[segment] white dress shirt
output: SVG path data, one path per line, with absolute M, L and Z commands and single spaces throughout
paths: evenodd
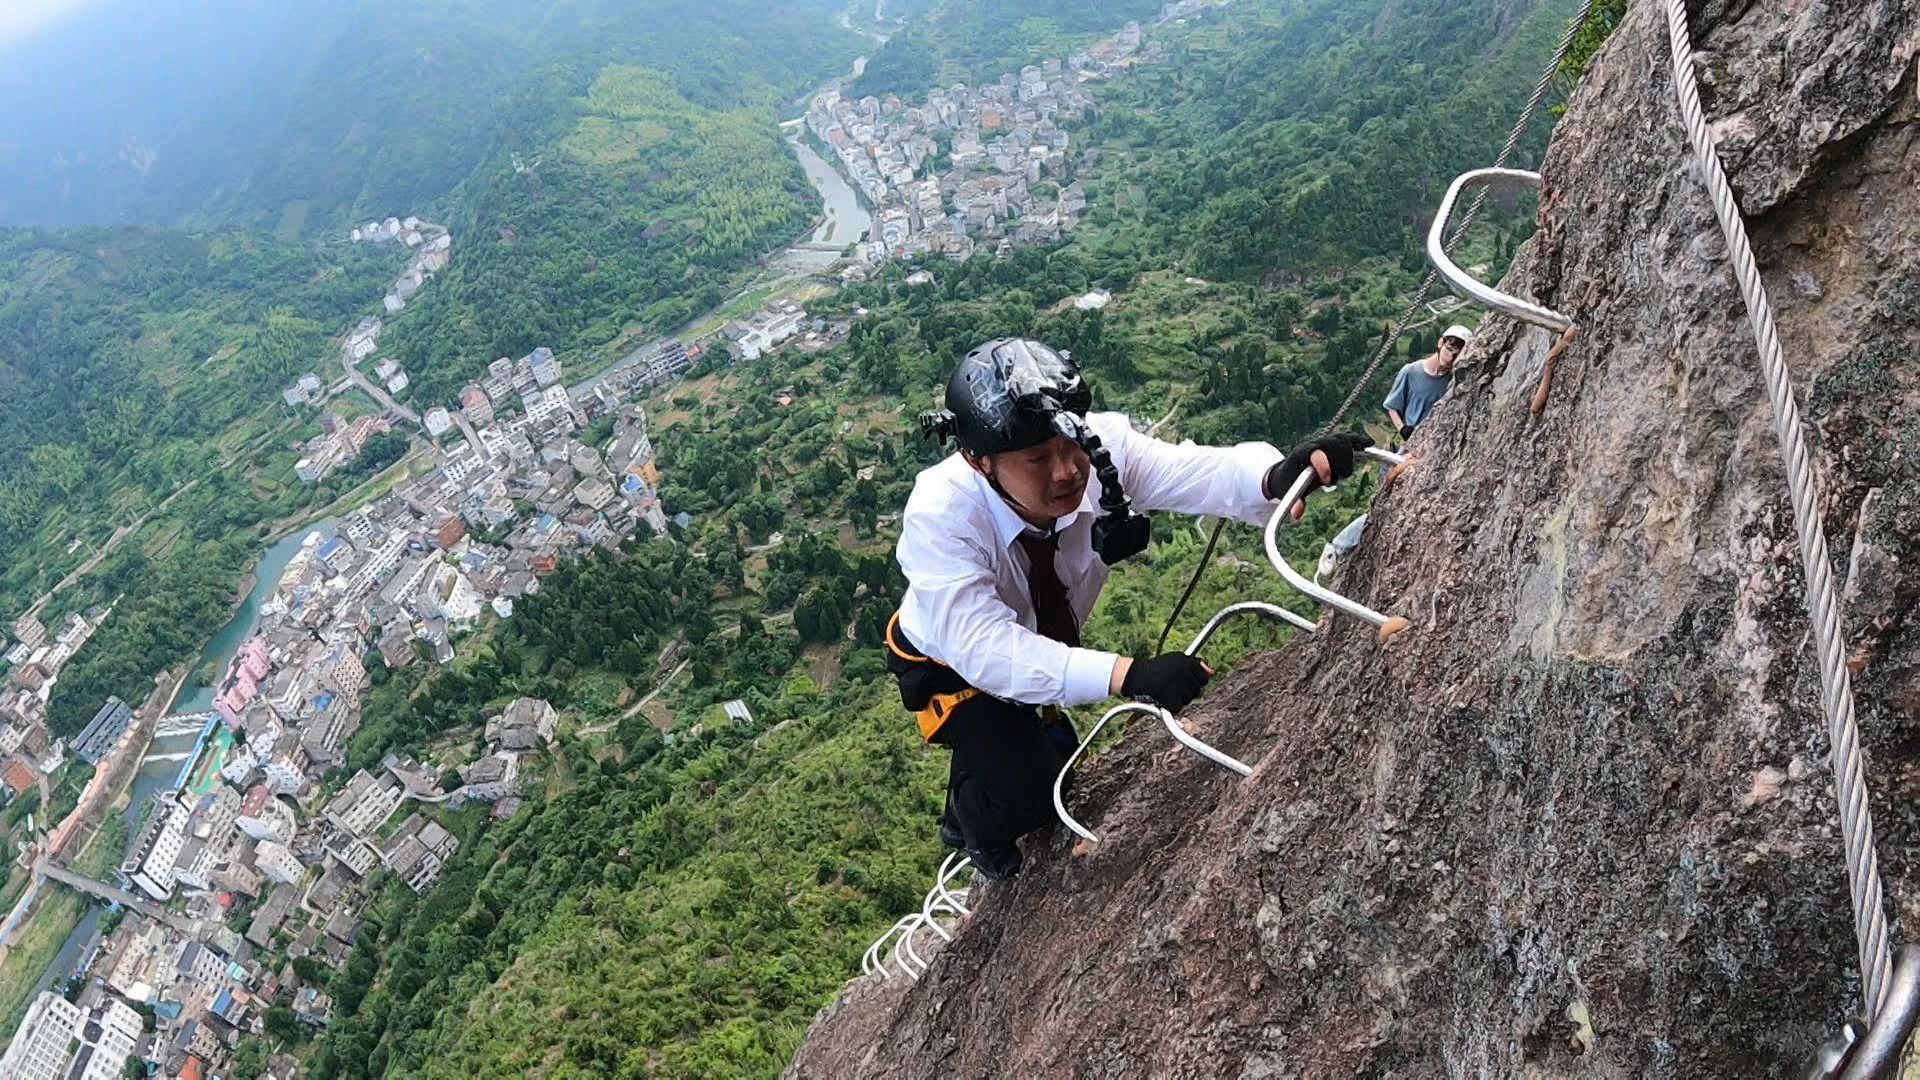
M 919 474 L 905 509 L 897 556 L 909 584 L 900 609 L 900 628 L 922 653 L 949 666 L 981 691 L 1015 702 L 1071 706 L 1106 699 L 1117 654 L 1069 646 L 1038 634 L 1028 582 L 1028 561 L 1016 538 L 1030 526 L 957 452 Z M 1123 414 L 1094 412 L 1086 421 L 1110 452 L 1124 487 L 1137 509 L 1206 514 L 1263 525 L 1274 505 L 1262 492 L 1264 473 L 1284 455 L 1268 443 L 1250 442 L 1227 448 L 1171 444 L 1134 432 Z M 1076 623 L 1085 624 L 1110 571 L 1091 548 L 1092 524 L 1099 515 L 1100 482 L 1093 476 L 1076 512 L 1055 522 L 1060 537 L 1054 565 L 1068 592 Z

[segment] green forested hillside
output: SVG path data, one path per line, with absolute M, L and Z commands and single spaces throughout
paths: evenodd
M 146 229 L 56 231 L 0 230 L 0 551 L 20 541 L 55 508 L 83 513 L 128 483 L 164 490 L 204 471 L 209 437 L 255 411 L 297 375 L 331 359 L 326 341 L 381 292 L 400 261 L 391 251 L 285 244 L 250 233 L 199 234 Z
M 1046 58 L 1062 58 L 1087 39 L 1113 32 L 1128 20 L 1149 20 L 1162 6 L 1159 0 L 991 0 L 972 2 L 934 2 L 924 15 L 916 15 L 875 53 L 850 90 L 855 96 L 897 94 L 915 100 L 934 87 L 991 80 Z
M 279 392 L 297 375 L 336 363 L 329 339 L 376 298 L 401 261 L 394 251 L 287 243 L 251 233 L 194 233 L 148 229 L 83 229 L 66 231 L 0 230 L 0 605 L 13 612 L 106 542 L 115 527 L 128 524 L 191 484 L 170 509 L 202 539 L 221 537 L 236 522 L 252 525 L 295 508 L 276 491 L 233 484 L 235 468 L 256 468 L 278 458 L 285 440 L 312 433 L 313 419 L 283 413 Z M 108 563 L 92 591 L 102 601 L 138 584 L 120 563 Z
M 1417 252 L 1439 194 L 1457 173 L 1491 162 L 1574 5 L 1558 1 L 1535 6 L 1424 0 L 1391 0 L 1385 3 L 1309 3 L 1235 6 L 1181 43 L 1174 63 L 1143 69 L 1116 89 L 1095 129 L 1104 143 L 1131 148 L 1125 204 L 1143 208 L 1134 215 L 1143 246 L 1171 249 L 1205 276 L 1286 278 L 1338 270 L 1359 255 Z M 1537 123 L 1515 164 L 1535 159 L 1546 133 Z
M 898 704 L 869 682 L 849 682 L 805 702 L 805 726 L 759 736 L 734 728 L 667 746 L 642 722 L 621 729 L 614 757 L 570 756 L 571 789 L 478 841 L 422 902 L 391 892 L 395 910 L 377 927 L 364 928 L 357 953 L 334 985 L 344 1011 L 313 1061 L 315 1076 L 519 1076 L 542 1065 L 556 1075 L 766 1075 L 778 1070 L 823 989 L 837 983 L 864 930 L 917 900 L 934 848 L 919 823 L 932 813 L 938 763 L 915 748 L 912 733 L 892 721 Z
M 665 71 L 682 92 L 705 107 L 731 108 L 764 94 L 787 99 L 849 62 L 859 39 L 834 25 L 838 0 L 798 0 L 771 6 L 739 0 L 439 0 L 399 5 L 363 0 L 279 7 L 228 0 L 102 0 L 79 11 L 27 57 L 0 53 L 0 111 L 14 120 L 0 151 L 0 221 L 55 224 L 113 221 L 256 225 L 294 233 L 315 228 L 330 232 L 356 219 L 443 211 L 449 194 L 477 170 L 516 150 L 537 149 L 560 118 L 544 107 L 549 87 L 577 95 L 607 63 L 643 63 Z M 64 80 L 91 67 L 90 85 L 81 93 Z
M 1088 224 L 1056 249 L 927 266 L 935 282 L 908 286 L 901 266 L 818 306 L 826 315 L 866 308 L 846 343 L 816 356 L 781 353 L 659 391 L 652 403 L 668 506 L 694 514 L 683 551 L 660 541 L 559 575 L 472 664 L 437 674 L 400 673 L 377 690 L 352 753 L 366 762 L 393 748 L 421 752 L 514 694 L 539 690 L 564 707 L 563 749 L 547 767 L 548 801 L 460 854 L 447 881 L 418 903 L 398 890 L 335 989 L 343 1010 L 313 1057 L 317 1075 L 771 1075 L 873 936 L 917 898 L 939 857 L 931 838 L 946 761 L 918 744 L 880 664 L 876 631 L 898 595 L 890 519 L 934 451 L 908 433 L 963 349 L 994 334 L 1031 334 L 1071 349 L 1093 375 L 1097 405 L 1164 420 L 1163 437 L 1294 442 L 1327 419 L 1421 271 L 1410 224 L 1453 165 L 1491 159 L 1515 101 L 1488 99 L 1489 116 L 1464 121 L 1405 56 L 1416 45 L 1478 58 L 1493 74 L 1544 61 L 1543 30 L 1565 14 L 1555 6 L 1510 24 L 1507 5 L 1369 4 L 1359 16 L 1330 3 L 1242 3 L 1171 40 L 1182 60 L 1104 91 Z M 1402 161 L 1427 163 L 1379 197 L 1397 224 L 1383 229 L 1370 213 L 1339 211 L 1216 256 L 1208 230 L 1232 211 L 1241 182 L 1283 201 L 1325 179 L 1392 171 L 1375 157 L 1404 137 Z M 1087 630 L 1090 642 L 1132 654 L 1150 650 L 1204 540 L 1199 524 L 1161 517 L 1152 551 L 1117 572 Z M 1236 527 L 1173 634 L 1177 642 L 1226 602 L 1253 597 L 1293 603 L 1264 564 L 1253 531 Z M 1290 557 L 1304 561 L 1365 503 L 1374 481 L 1363 475 L 1284 535 Z M 625 700 L 664 682 L 658 705 L 681 725 L 666 750 Z M 1269 628 L 1234 627 L 1208 652 L 1218 663 L 1281 640 Z M 1365 88 L 1318 87 L 1302 104 L 1298 67 L 1372 73 Z M 1467 245 L 1466 259 L 1498 263 L 1516 239 L 1497 219 Z M 751 728 L 725 725 L 713 703 L 742 696 L 757 717 Z M 1078 312 L 1069 301 L 1094 286 L 1116 290 L 1106 310 Z M 1419 326 L 1401 348 L 1426 349 L 1437 327 Z M 1309 177 L 1303 147 L 1324 143 Z M 1354 421 L 1377 415 L 1370 397 Z
M 107 692 L 140 701 L 159 668 L 189 659 L 218 623 L 260 537 L 351 490 L 370 470 L 346 468 L 316 487 L 292 477 L 299 442 L 318 433 L 318 411 L 284 409 L 279 391 L 307 370 L 337 380 L 337 336 L 376 306 L 404 255 L 335 239 L 346 220 L 423 211 L 452 225 L 455 261 L 392 325 L 381 345 L 412 372 L 416 401 L 438 403 L 490 358 L 547 344 L 565 351 L 675 324 L 718 301 L 733 273 L 807 225 L 810 190 L 776 132 L 777 105 L 847 63 L 855 37 L 833 26 L 831 5 L 801 2 L 770 12 L 737 1 L 619 0 L 533 5 L 487 1 L 405 7 L 353 3 L 322 33 L 288 47 L 280 66 L 193 119 L 223 153 L 202 172 L 169 154 L 151 192 L 157 216 L 275 224 L 283 236 L 322 226 L 327 240 L 282 240 L 251 229 L 0 230 L 0 610 L 10 619 L 128 529 L 124 542 L 46 610 L 50 616 L 116 601 L 113 618 L 61 679 L 51 704 L 56 732 L 78 727 Z M 328 406 L 348 416 L 375 406 L 349 393 Z M 396 435 L 365 463 L 388 464 L 405 448 Z M 31 176 L 0 178 L 0 207 Z M 168 183 L 190 187 L 200 201 L 181 202 Z
M 422 401 L 447 400 L 472 373 L 497 355 L 520 355 L 541 344 L 568 351 L 599 345 L 633 329 L 648 332 L 670 328 L 725 298 L 730 272 L 801 232 L 817 209 L 807 183 L 777 134 L 772 91 L 738 92 L 733 106 L 696 105 L 665 70 L 612 64 L 600 70 L 583 94 L 550 102 L 550 111 L 568 119 L 554 140 L 523 152 L 521 167 L 499 162 L 468 181 L 452 225 L 462 247 L 443 279 L 395 322 L 388 350 L 421 375 L 414 394 Z

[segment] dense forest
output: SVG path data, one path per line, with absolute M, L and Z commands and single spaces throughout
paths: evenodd
M 548 766 L 548 800 L 461 853 L 446 883 L 420 901 L 393 889 L 350 966 L 332 982 L 343 1012 L 312 1058 L 319 1076 L 516 1075 L 528 1067 L 606 1075 L 772 1075 L 873 934 L 916 897 L 938 856 L 931 835 L 945 758 L 918 746 L 880 662 L 877 631 L 899 594 L 889 526 L 917 472 L 939 453 L 910 434 L 911 418 L 965 348 L 995 334 L 1031 334 L 1072 350 L 1091 374 L 1098 406 L 1164 420 L 1163 437 L 1291 443 L 1326 421 L 1423 270 L 1403 225 L 1433 192 L 1421 178 L 1398 190 L 1400 227 L 1382 230 L 1358 213 L 1315 224 L 1340 266 L 1289 265 L 1278 247 L 1246 270 L 1198 276 L 1207 250 L 1193 216 L 1209 213 L 1218 180 L 1260 149 L 1347 129 L 1349 98 L 1328 92 L 1316 112 L 1277 96 L 1206 105 L 1214 118 L 1175 139 L 1141 133 L 1297 31 L 1301 5 L 1245 4 L 1172 39 L 1190 66 L 1115 85 L 1090 136 L 1101 157 L 1088 185 L 1101 194 L 1085 228 L 1054 249 L 926 266 L 934 281 L 908 285 L 905 265 L 815 305 L 823 315 L 866 309 L 846 343 L 817 354 L 781 353 L 658 391 L 653 401 L 667 504 L 694 515 L 687 530 L 567 569 L 467 658 L 439 672 L 381 673 L 353 757 L 432 749 L 516 693 L 549 693 L 578 732 Z M 1090 642 L 1129 653 L 1150 651 L 1205 541 L 1200 523 L 1160 517 L 1153 549 L 1117 572 L 1086 630 Z M 1223 604 L 1253 596 L 1294 604 L 1264 567 L 1253 531 L 1236 527 L 1172 635 L 1177 642 Z M 1323 4 L 1308 22 L 1393 93 L 1406 49 L 1433 30 L 1391 17 L 1364 33 Z M 1517 27 L 1486 3 L 1432 39 L 1500 69 L 1565 11 L 1536 11 Z M 1323 499 L 1283 543 L 1298 562 L 1363 507 L 1374 482 L 1368 475 Z M 1236 626 L 1208 650 L 1218 665 L 1284 639 L 1271 627 Z M 632 690 L 660 685 L 678 727 L 664 737 L 623 704 Z M 1319 165 L 1329 175 L 1366 172 L 1375 141 L 1338 138 Z M 1466 257 L 1498 264 L 1519 237 L 1508 218 L 1470 240 Z M 1463 123 L 1445 153 L 1466 161 L 1490 159 L 1501 134 Z M 1452 128 L 1456 120 L 1422 105 L 1394 130 Z M 1095 286 L 1117 292 L 1105 311 L 1079 311 L 1066 301 Z M 1439 327 L 1421 324 L 1397 344 L 1401 357 L 1429 350 Z M 724 723 L 714 703 L 739 696 L 753 709 L 751 726 Z M 1195 183 L 1174 184 L 1176 156 Z
M 333 360 L 326 340 L 378 296 L 399 262 L 391 251 L 285 244 L 254 234 L 89 229 L 60 232 L 0 229 L 0 551 L 14 550 L 57 511 L 80 522 L 100 513 L 127 488 L 166 492 L 207 469 L 216 436 L 256 413 L 296 376 Z
M 1359 255 L 1418 253 L 1433 206 L 1447 183 L 1464 170 L 1490 163 L 1572 7 L 1399 0 L 1388 4 L 1314 3 L 1260 6 L 1225 17 L 1181 44 L 1174 62 L 1144 70 L 1121 84 L 1097 122 L 1097 138 L 1133 150 L 1126 201 L 1146 245 L 1178 251 L 1202 276 L 1291 279 L 1306 274 L 1337 274 Z M 1542 123 L 1523 141 L 1516 166 L 1536 159 L 1546 134 Z

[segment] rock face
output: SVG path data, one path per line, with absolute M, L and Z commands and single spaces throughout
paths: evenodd
M 1489 317 L 1448 399 L 1411 445 L 1420 463 L 1381 495 L 1342 589 L 1415 625 L 1382 649 L 1366 627 L 1341 619 L 1224 679 L 1191 715 L 1203 736 L 1258 767 L 1241 781 L 1182 751 L 1144 725 L 1085 769 L 1072 805 L 1105 842 L 1074 856 L 1064 832 L 1030 844 L 1029 872 L 991 895 L 916 985 L 858 983 L 822 1014 L 789 1069 L 792 1076 L 1534 1076 L 1667 1077 L 1780 1075 L 1859 1001 L 1857 964 L 1793 530 L 1755 351 L 1706 196 L 1686 162 L 1659 3 L 1637 0 L 1577 91 L 1545 162 L 1538 235 L 1518 255 L 1504 288 L 1570 313 L 1581 326 L 1541 419 L 1525 408 L 1549 335 Z M 1694 8 L 1705 104 L 1752 232 L 1810 429 L 1857 666 L 1855 686 L 1895 941 L 1912 939 L 1920 725 L 1920 222 L 1920 125 L 1915 125 L 1920 4 L 1758 0 Z

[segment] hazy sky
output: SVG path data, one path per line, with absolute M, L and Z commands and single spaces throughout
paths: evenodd
M 44 26 L 55 22 L 90 3 L 94 0 L 0 0 L 0 50 L 9 47 L 29 37 Z

